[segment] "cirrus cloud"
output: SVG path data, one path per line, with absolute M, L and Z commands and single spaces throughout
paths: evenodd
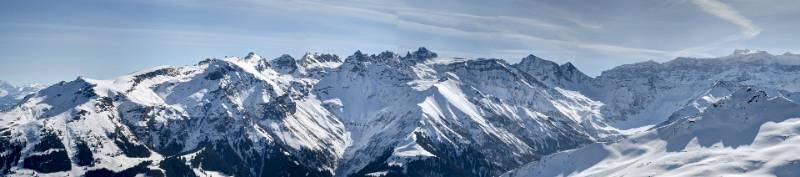
M 743 16 L 737 11 L 728 5 L 717 0 L 693 0 L 692 2 L 698 6 L 704 11 L 710 14 L 734 24 L 742 28 L 741 36 L 745 38 L 751 38 L 757 36 L 762 30 L 761 28 L 754 24 L 747 18 Z

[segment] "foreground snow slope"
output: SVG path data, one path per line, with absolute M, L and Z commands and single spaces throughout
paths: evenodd
M 647 132 L 613 144 L 591 144 L 579 149 L 562 152 L 544 158 L 540 161 L 526 165 L 503 175 L 507 177 L 518 176 L 692 176 L 775 176 L 784 177 L 800 175 L 800 115 L 800 105 L 780 96 L 768 96 L 766 92 L 749 87 L 739 87 L 734 91 L 693 114 L 686 114 Z M 707 92 L 706 99 L 716 93 Z M 719 88 L 713 88 L 709 91 L 717 92 Z

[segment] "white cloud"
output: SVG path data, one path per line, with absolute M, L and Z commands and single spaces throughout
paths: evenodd
M 713 52 L 733 42 L 745 39 L 749 39 L 758 35 L 762 30 L 758 25 L 753 24 L 751 20 L 743 16 L 737 11 L 728 5 L 717 0 L 692 0 L 691 2 L 696 5 L 704 11 L 710 14 L 740 27 L 742 31 L 739 34 L 730 36 L 698 46 L 690 47 L 675 51 L 672 54 L 673 57 L 683 56 L 700 57 L 712 57 L 716 55 Z
M 710 14 L 720 18 L 734 24 L 742 28 L 742 37 L 746 38 L 750 38 L 754 37 L 760 33 L 762 29 L 751 22 L 750 20 L 743 16 L 737 11 L 726 4 L 722 3 L 717 0 L 693 0 L 692 2 L 700 7 L 704 11 Z
M 441 36 L 449 36 L 464 39 L 471 39 L 485 41 L 522 43 L 526 45 L 537 44 L 563 50 L 585 50 L 607 54 L 639 55 L 650 56 L 668 56 L 670 51 L 630 47 L 589 41 L 556 39 L 557 38 L 546 38 L 536 35 L 516 30 L 508 30 L 517 28 L 540 29 L 546 34 L 554 34 L 567 35 L 573 28 L 552 22 L 531 18 L 498 15 L 496 16 L 480 15 L 429 9 L 401 5 L 372 7 L 356 3 L 348 3 L 340 4 L 298 0 L 279 5 L 267 3 L 262 5 L 259 1 L 250 2 L 256 5 L 283 8 L 287 7 L 308 12 L 328 13 L 334 15 L 351 17 L 394 25 L 400 29 L 431 34 Z M 582 21 L 570 15 L 562 16 L 562 20 L 577 24 L 581 28 L 593 30 L 602 29 L 600 25 Z

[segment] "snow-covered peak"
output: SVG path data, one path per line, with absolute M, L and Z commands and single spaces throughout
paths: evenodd
M 114 173 L 140 165 L 150 168 L 160 168 L 158 164 L 170 163 L 170 159 L 178 159 L 178 165 L 187 168 L 190 161 L 196 163 L 204 159 L 221 157 L 238 159 L 234 161 L 227 161 L 223 169 L 213 169 L 207 165 L 193 166 L 198 170 L 207 170 L 237 176 L 278 176 L 279 171 L 284 169 L 261 172 L 253 172 L 249 167 L 284 168 L 318 176 L 330 176 L 346 146 L 341 123 L 322 107 L 321 101 L 310 95 L 310 79 L 300 79 L 273 70 L 295 65 L 294 59 L 288 56 L 279 57 L 264 67 L 259 68 L 264 60 L 250 60 L 258 57 L 251 56 L 249 60 L 230 57 L 223 59 L 207 59 L 195 65 L 178 67 L 158 67 L 145 70 L 111 80 L 98 80 L 80 77 L 74 80 L 61 82 L 38 92 L 10 110 L 0 112 L 0 154 L 13 153 L 20 162 L 0 163 L 0 176 L 5 176 L 10 169 L 15 176 L 28 176 L 48 173 L 52 176 L 82 176 L 98 170 Z M 51 150 L 45 149 L 36 152 L 20 149 L 41 146 L 39 139 L 49 137 L 64 145 Z M 35 162 L 45 165 L 40 167 L 32 167 L 28 164 L 42 154 L 46 155 L 52 152 L 58 156 L 52 160 L 63 166 L 52 167 L 46 162 Z M 44 132 L 45 130 L 54 132 L 54 136 L 27 133 Z M 269 167 L 263 162 L 288 164 L 283 166 Z M 90 149 L 82 148 L 73 144 L 85 144 Z M 19 149 L 7 149 L 11 146 Z
M 263 59 L 262 57 L 257 54 L 253 52 L 249 52 L 244 59 L 247 60 L 259 60 Z
M 529 54 L 520 61 L 521 64 L 530 65 L 547 65 L 554 64 L 556 63 L 548 60 L 546 60 L 532 54 Z
M 0 88 L 5 89 L 15 88 L 16 87 L 7 82 L 2 80 L 0 80 Z
M 551 86 L 565 88 L 571 90 L 584 90 L 585 84 L 592 80 L 592 78 L 582 72 L 569 62 L 560 65 L 552 61 L 540 58 L 532 54 L 530 54 L 524 58 L 518 63 L 513 66 L 534 77 L 538 80 Z
M 24 93 L 30 92 L 44 88 L 47 86 L 40 84 L 36 83 L 18 86 L 13 85 L 5 81 L 1 80 L 0 81 L 0 97 L 2 97 L 13 94 L 16 95 L 20 93 L 26 92 Z
M 390 51 L 385 51 L 378 54 L 373 54 L 371 55 L 363 53 L 358 49 L 353 55 L 349 56 L 345 59 L 345 63 L 361 64 L 366 63 L 376 63 L 385 64 L 398 65 L 400 62 L 400 56 Z
M 275 68 L 277 70 L 286 73 L 290 73 L 298 69 L 297 61 L 291 56 L 287 54 L 284 54 L 270 61 L 271 66 Z
M 297 68 L 295 74 L 304 76 L 313 77 L 317 77 L 321 74 L 324 74 L 339 67 L 343 63 L 339 56 L 334 54 L 306 53 L 303 57 L 296 61 Z
M 332 62 L 337 63 L 342 62 L 339 56 L 334 54 L 320 53 L 306 53 L 300 60 L 301 65 L 307 65 L 319 63 L 325 63 Z
M 434 52 L 429 50 L 424 47 L 421 47 L 416 50 L 416 51 L 409 53 L 408 52 L 404 58 L 403 56 L 403 59 L 412 60 L 418 62 L 425 61 L 431 59 L 436 58 L 439 56 Z
M 522 58 L 520 62 L 516 64 L 519 68 L 523 70 L 527 70 L 535 76 L 540 75 L 550 74 L 554 74 L 559 71 L 559 65 L 555 62 L 543 59 L 536 56 L 530 53 L 527 57 Z
M 126 88 L 130 84 L 118 84 L 111 80 L 100 80 L 88 78 L 84 76 L 78 76 L 75 80 L 69 81 L 63 81 L 45 88 L 38 92 L 36 96 L 41 97 L 52 97 L 50 98 L 60 97 L 73 98 L 69 95 L 74 95 L 74 99 L 92 98 L 97 96 L 102 97 L 112 97 L 117 95 L 121 92 L 124 92 Z M 65 94 L 65 92 L 70 92 L 72 93 Z
M 560 65 L 560 68 L 561 72 L 565 79 L 574 83 L 578 83 L 580 84 L 585 83 L 591 80 L 592 80 L 592 78 L 582 72 L 570 62 L 566 62 L 565 64 Z
M 766 51 L 761 51 L 746 49 L 738 49 L 733 51 L 733 53 L 729 55 L 724 57 L 720 57 L 719 59 L 723 59 L 725 60 L 743 62 L 756 61 L 773 60 L 775 59 L 775 55 L 771 54 Z
M 4 81 L 0 80 L 0 110 L 3 110 L 15 104 L 21 100 L 26 96 L 46 87 L 40 84 L 31 84 L 20 86 L 16 86 Z
M 294 65 L 296 64 L 296 60 L 290 55 L 286 54 L 284 54 L 270 61 L 273 63 L 277 65 Z
M 760 51 L 745 49 L 737 49 L 731 54 L 727 56 L 718 58 L 717 59 L 725 61 L 742 62 L 762 62 L 766 64 L 796 65 L 800 65 L 800 55 L 794 54 L 787 52 L 783 54 L 779 55 L 775 55 L 767 52 L 768 51 Z
M 361 65 L 365 63 L 373 63 L 391 66 L 396 67 L 411 66 L 419 63 L 423 63 L 430 60 L 437 58 L 439 56 L 435 53 L 421 46 L 419 49 L 413 52 L 407 52 L 406 56 L 401 56 L 396 53 L 389 51 L 385 51 L 378 54 L 374 54 L 370 55 L 363 53 L 360 50 L 345 59 L 345 63 L 351 63 Z
M 349 56 L 345 59 L 345 62 L 350 63 L 360 62 L 369 61 L 369 56 L 363 53 L 359 50 L 358 50 L 351 55 Z
M 297 62 L 299 66 L 301 66 L 305 73 L 314 72 L 324 72 L 336 68 L 344 62 L 338 56 L 334 54 L 307 53 Z
M 576 71 L 578 70 L 571 62 L 567 62 L 561 65 L 560 64 L 560 68 L 563 70 L 572 71 Z
M 703 94 L 706 95 L 710 95 L 716 98 L 718 98 L 722 96 L 725 96 L 730 94 L 738 88 L 740 87 L 744 87 L 746 86 L 733 81 L 717 81 Z M 715 102 L 718 100 L 715 100 L 711 102 Z
M 629 73 L 628 71 L 646 70 L 650 70 L 661 65 L 661 63 L 652 60 L 648 60 L 648 61 L 639 62 L 630 64 L 625 64 L 617 66 L 609 70 L 606 70 L 601 72 L 601 76 L 613 75 L 620 74 Z M 681 58 L 676 58 L 679 59 Z
M 346 58 L 344 63 L 337 69 L 339 70 L 346 71 L 363 75 L 370 73 L 384 76 L 388 78 L 392 78 L 400 80 L 406 80 L 415 78 L 425 72 L 420 72 L 417 67 L 425 65 L 415 58 L 409 58 L 401 57 L 396 53 L 389 51 L 385 51 L 378 54 L 370 54 L 372 55 L 365 54 L 360 51 L 356 51 L 354 54 Z
M 760 53 L 768 53 L 765 51 L 761 51 L 746 49 L 735 49 L 731 55 L 729 56 L 737 56 L 748 55 Z

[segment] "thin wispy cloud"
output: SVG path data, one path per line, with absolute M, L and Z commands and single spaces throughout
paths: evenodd
M 720 18 L 734 24 L 738 26 L 742 29 L 741 35 L 745 38 L 751 38 L 756 36 L 763 30 L 751 22 L 751 20 L 743 16 L 737 11 L 728 5 L 717 0 L 693 0 L 692 2 L 697 5 L 704 11 L 710 14 Z
M 540 19 L 500 15 L 490 16 L 447 11 L 439 9 L 430 9 L 408 6 L 400 3 L 389 6 L 379 6 L 368 4 L 343 2 L 329 2 L 309 0 L 281 1 L 273 2 L 241 0 L 246 4 L 245 8 L 274 8 L 288 10 L 298 13 L 316 13 L 353 18 L 393 25 L 398 29 L 440 36 L 444 36 L 481 41 L 501 42 L 518 44 L 520 48 L 537 48 L 537 46 L 548 46 L 555 49 L 567 51 L 583 50 L 606 55 L 622 55 L 652 57 L 662 58 L 679 56 L 684 54 L 701 51 L 688 49 L 672 50 L 665 50 L 625 46 L 593 41 L 581 40 L 569 34 L 581 29 L 594 30 L 603 29 L 602 25 L 577 18 L 575 14 L 571 14 L 562 10 L 558 10 L 560 20 L 573 24 L 575 26 L 567 26 Z M 541 35 L 559 36 L 568 38 L 563 39 L 548 37 L 542 37 Z M 538 30 L 536 34 L 523 32 L 522 30 Z M 457 53 L 472 53 L 470 52 L 453 52 Z M 546 7 L 553 10 L 555 7 Z M 470 57 L 468 56 L 455 56 L 459 57 Z
M 585 50 L 607 54 L 617 54 L 659 56 L 667 56 L 671 51 L 632 47 L 597 42 L 576 40 L 572 36 L 569 40 L 554 38 L 547 38 L 534 34 L 521 32 L 525 30 L 538 30 L 542 35 L 561 36 L 568 35 L 577 28 L 582 28 L 595 30 L 603 27 L 599 24 L 582 21 L 572 15 L 564 15 L 561 20 L 576 24 L 576 27 L 566 26 L 538 19 L 500 15 L 493 16 L 469 14 L 457 12 L 444 11 L 439 9 L 428 9 L 406 6 L 365 6 L 358 4 L 340 4 L 301 0 L 277 3 L 266 3 L 259 1 L 245 1 L 255 5 L 268 7 L 287 8 L 300 11 L 300 13 L 322 13 L 361 19 L 395 25 L 400 29 L 441 36 L 447 36 L 480 41 L 502 41 L 523 44 L 520 48 L 533 44 L 556 47 L 565 50 Z
M 793 43 L 800 25 L 786 23 L 800 16 L 797 1 L 775 1 L 763 6 L 753 7 L 753 2 L 709 0 L 664 1 L 648 0 L 623 0 L 618 3 L 604 3 L 569 1 L 415 1 L 353 0 L 331 1 L 306 0 L 160 1 L 116 0 L 82 4 L 62 2 L 12 1 L 0 2 L 0 37 L 5 40 L 0 46 L 0 59 L 8 60 L 0 68 L 0 75 L 23 75 L 12 82 L 32 80 L 37 73 L 21 73 L 13 68 L 29 67 L 28 57 L 46 63 L 47 57 L 56 56 L 60 59 L 76 59 L 96 65 L 107 65 L 110 60 L 104 56 L 111 55 L 120 57 L 111 60 L 133 60 L 117 67 L 135 71 L 145 66 L 168 64 L 190 64 L 200 57 L 219 57 L 255 51 L 264 56 L 276 56 L 286 53 L 295 55 L 307 52 L 326 52 L 346 56 L 357 50 L 370 53 L 388 50 L 402 52 L 424 46 L 438 52 L 442 57 L 499 57 L 515 62 L 530 53 L 561 63 L 570 61 L 590 75 L 596 75 L 612 66 L 646 60 L 665 61 L 679 56 L 706 57 L 726 55 L 735 48 L 781 49 L 775 52 L 797 51 L 786 46 Z M 65 62 L 68 67 L 80 68 L 65 75 L 69 79 L 90 68 L 77 62 Z M 120 75 L 123 69 L 96 72 L 105 74 L 95 78 Z M 764 7 L 781 6 L 780 13 L 763 13 Z M 176 57 L 183 60 L 172 62 Z
M 719 50 L 719 48 L 733 42 L 754 38 L 762 32 L 762 28 L 754 24 L 751 20 L 740 14 L 741 13 L 728 5 L 717 0 L 692 0 L 691 2 L 701 9 L 703 11 L 709 14 L 740 27 L 741 29 L 740 33 L 732 35 L 704 44 L 686 48 L 673 52 L 671 56 L 675 57 L 684 56 L 711 57 L 715 55 L 709 53 L 710 51 Z

